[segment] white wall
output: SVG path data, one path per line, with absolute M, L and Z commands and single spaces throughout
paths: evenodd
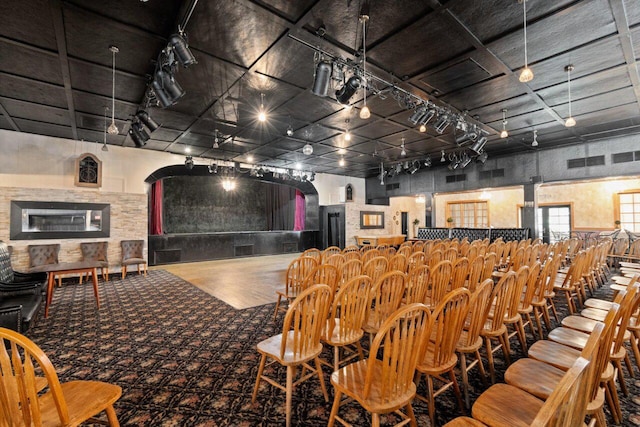
M 313 183 L 319 195 L 319 205 L 323 206 L 340 204 L 340 188 L 344 187 L 348 184 L 351 184 L 353 188 L 353 202 L 359 204 L 364 204 L 366 200 L 365 189 L 365 180 L 366 179 L 320 173 L 317 174 Z

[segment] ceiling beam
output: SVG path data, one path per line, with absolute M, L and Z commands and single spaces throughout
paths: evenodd
M 67 51 L 62 5 L 60 0 L 49 0 L 54 29 L 56 36 L 56 41 L 58 49 L 58 55 L 60 62 L 61 72 L 63 79 L 65 92 L 72 131 L 72 135 L 75 140 L 79 140 L 78 136 L 75 109 L 70 75 L 69 62 Z
M 637 63 L 635 59 L 635 55 L 631 33 L 629 27 L 628 16 L 624 5 L 623 0 L 611 0 L 609 1 L 614 18 L 618 36 L 627 66 L 627 71 L 629 75 L 638 104 L 640 105 L 640 80 Z
M 0 104 L 0 114 L 2 114 L 7 120 L 14 130 L 18 132 L 21 132 L 21 130 L 17 124 L 15 122 L 11 116 L 7 111 L 2 104 L 1 102 Z

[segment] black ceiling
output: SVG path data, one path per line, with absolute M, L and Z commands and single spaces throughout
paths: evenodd
M 107 144 L 134 146 L 127 134 L 132 116 L 144 102 L 148 78 L 153 72 L 156 58 L 180 24 L 185 22 L 190 48 L 199 63 L 177 71 L 175 77 L 187 94 L 166 110 L 152 106 L 146 109 L 161 125 L 144 148 L 183 154 L 188 146 L 195 157 L 246 162 L 251 154 L 254 163 L 277 167 L 291 167 L 297 161 L 314 171 L 366 177 L 375 175 L 381 161 L 389 164 L 458 150 L 450 128 L 440 136 L 430 127 L 422 134 L 407 119 L 412 113 L 378 83 L 367 99 L 373 115 L 366 121 L 357 116 L 362 103 L 362 90 L 353 97 L 355 108 L 348 110 L 331 98 L 313 96 L 314 51 L 296 38 L 348 61 L 361 59 L 361 27 L 358 20 L 363 0 L 204 0 L 185 2 L 174 0 L 110 0 L 106 1 L 4 0 L 0 4 L 0 128 L 79 140 L 104 141 L 105 106 L 111 106 L 111 44 L 120 48 L 116 58 L 115 116 L 120 135 L 108 135 Z M 524 64 L 522 3 L 517 0 L 371 0 L 366 36 L 367 71 L 406 91 L 479 121 L 489 133 L 488 156 L 545 148 L 640 132 L 640 81 L 635 57 L 640 37 L 640 3 L 635 0 L 527 0 L 528 59 L 536 77 L 530 83 L 520 83 L 517 76 Z M 563 68 L 572 63 L 572 109 L 578 125 L 567 129 L 563 123 L 568 114 L 567 74 Z M 264 124 L 254 119 L 262 99 L 270 117 Z M 507 108 L 509 138 L 501 140 L 502 109 Z M 349 142 L 342 140 L 347 118 L 354 138 Z M 212 148 L 216 128 L 225 142 L 217 149 Z M 539 148 L 531 147 L 532 129 L 538 129 Z M 313 155 L 305 156 L 301 149 L 307 143 L 313 144 Z M 402 137 L 406 144 L 406 158 L 399 154 Z M 293 138 L 285 135 L 289 124 L 295 131 Z M 341 156 L 347 163 L 339 167 Z

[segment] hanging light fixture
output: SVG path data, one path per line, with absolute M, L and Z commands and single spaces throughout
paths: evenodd
M 526 0 L 521 0 L 523 5 L 524 19 L 524 45 L 525 63 L 525 67 L 521 72 L 519 77 L 519 81 L 523 83 L 529 82 L 529 81 L 533 80 L 534 76 L 533 72 L 528 66 L 527 41 L 527 25 L 526 4 Z
M 339 161 L 339 166 L 344 167 L 345 165 L 345 161 L 343 157 L 341 157 Z
M 313 146 L 309 143 L 307 143 L 303 148 L 302 150 L 303 154 L 307 155 L 311 155 L 313 152 Z
M 385 185 L 384 178 L 385 175 L 384 164 L 382 161 L 380 164 L 380 176 L 379 174 L 380 180 L 380 185 Z
M 404 136 L 401 140 L 401 156 L 406 156 L 405 144 L 405 140 Z
M 261 93 L 261 103 L 259 112 L 258 116 L 258 120 L 261 122 L 265 122 L 267 117 L 266 118 L 266 113 L 264 107 L 264 93 Z
M 506 119 L 506 115 L 507 109 L 502 109 L 502 114 L 503 118 L 502 122 L 503 128 L 500 134 L 500 137 L 503 138 L 507 138 L 509 135 L 507 130 L 506 129 L 507 120 Z
M 365 7 L 362 8 L 359 19 L 362 24 L 363 51 L 363 77 L 364 105 L 362 109 L 360 110 L 359 117 L 364 120 L 369 119 L 371 115 L 370 111 L 367 105 L 367 88 L 366 65 L 366 24 L 369 19 L 368 13 Z
M 537 135 L 537 131 L 535 128 L 533 131 L 533 136 L 532 147 L 536 147 L 538 146 Z
M 108 108 L 106 105 L 104 108 L 104 125 L 103 144 L 102 151 L 106 152 L 108 151 L 107 140 L 107 114 Z
M 441 157 L 440 161 L 443 162 L 447 161 L 446 160 L 445 155 L 445 151 L 443 150 L 441 150 Z
M 569 109 L 569 117 L 566 119 L 565 124 L 566 127 L 572 127 L 576 125 L 576 121 L 575 120 L 572 116 L 571 99 L 571 71 L 575 70 L 574 69 L 574 65 L 570 64 L 565 67 L 565 71 L 567 72 L 568 78 L 568 95 L 569 105 L 568 103 Z
M 113 45 L 108 48 L 112 53 L 112 118 L 111 123 L 108 128 L 108 133 L 114 135 L 118 134 L 119 132 L 118 128 L 115 123 L 115 59 L 116 55 L 119 51 L 119 49 Z
M 216 149 L 219 148 L 219 141 L 220 143 L 219 133 L 218 129 L 215 129 L 214 132 L 214 141 L 212 147 L 212 148 Z
M 345 120 L 346 126 L 346 131 L 344 135 L 344 140 L 348 142 L 351 141 L 351 135 L 349 129 L 349 124 L 350 120 L 348 119 Z

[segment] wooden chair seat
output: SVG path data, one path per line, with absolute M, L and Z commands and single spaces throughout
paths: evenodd
M 87 397 L 96 402 L 104 402 L 109 405 L 113 405 L 120 397 L 122 392 L 121 388 L 117 385 L 95 381 L 72 381 L 61 384 L 61 390 L 67 405 L 70 417 L 68 425 L 79 425 L 101 411 L 87 403 Z M 39 404 L 42 409 L 43 426 L 58 426 L 58 414 L 55 403 L 53 393 L 47 392 L 38 399 Z
M 524 358 L 515 362 L 509 367 L 505 373 L 505 382 L 521 389 L 543 400 L 547 399 L 562 378 L 566 371 L 557 368 L 540 361 L 529 358 Z
M 487 426 L 487 425 L 470 417 L 466 417 L 462 416 L 456 418 L 444 425 L 444 427 L 483 427 Z
M 505 384 L 495 384 L 479 396 L 472 408 L 472 412 L 473 418 L 490 426 L 495 427 L 529 427 L 534 420 L 544 404 L 544 401 L 516 387 Z
M 279 334 L 266 339 L 256 345 L 258 350 L 261 354 L 266 354 L 284 366 L 306 362 L 313 359 L 319 355 L 323 348 L 321 343 L 318 343 L 312 347 L 306 349 L 305 353 L 297 353 L 294 349 L 294 331 L 289 331 L 284 351 L 281 355 L 281 350 L 283 339 L 283 334 Z
M 559 327 L 552 330 L 548 335 L 548 339 L 568 346 L 574 348 L 579 349 L 583 349 L 587 342 L 589 337 L 589 334 L 564 327 Z
M 593 308 L 606 311 L 610 308 L 613 303 L 612 301 L 609 301 L 596 298 L 588 298 L 584 303 L 585 308 Z

